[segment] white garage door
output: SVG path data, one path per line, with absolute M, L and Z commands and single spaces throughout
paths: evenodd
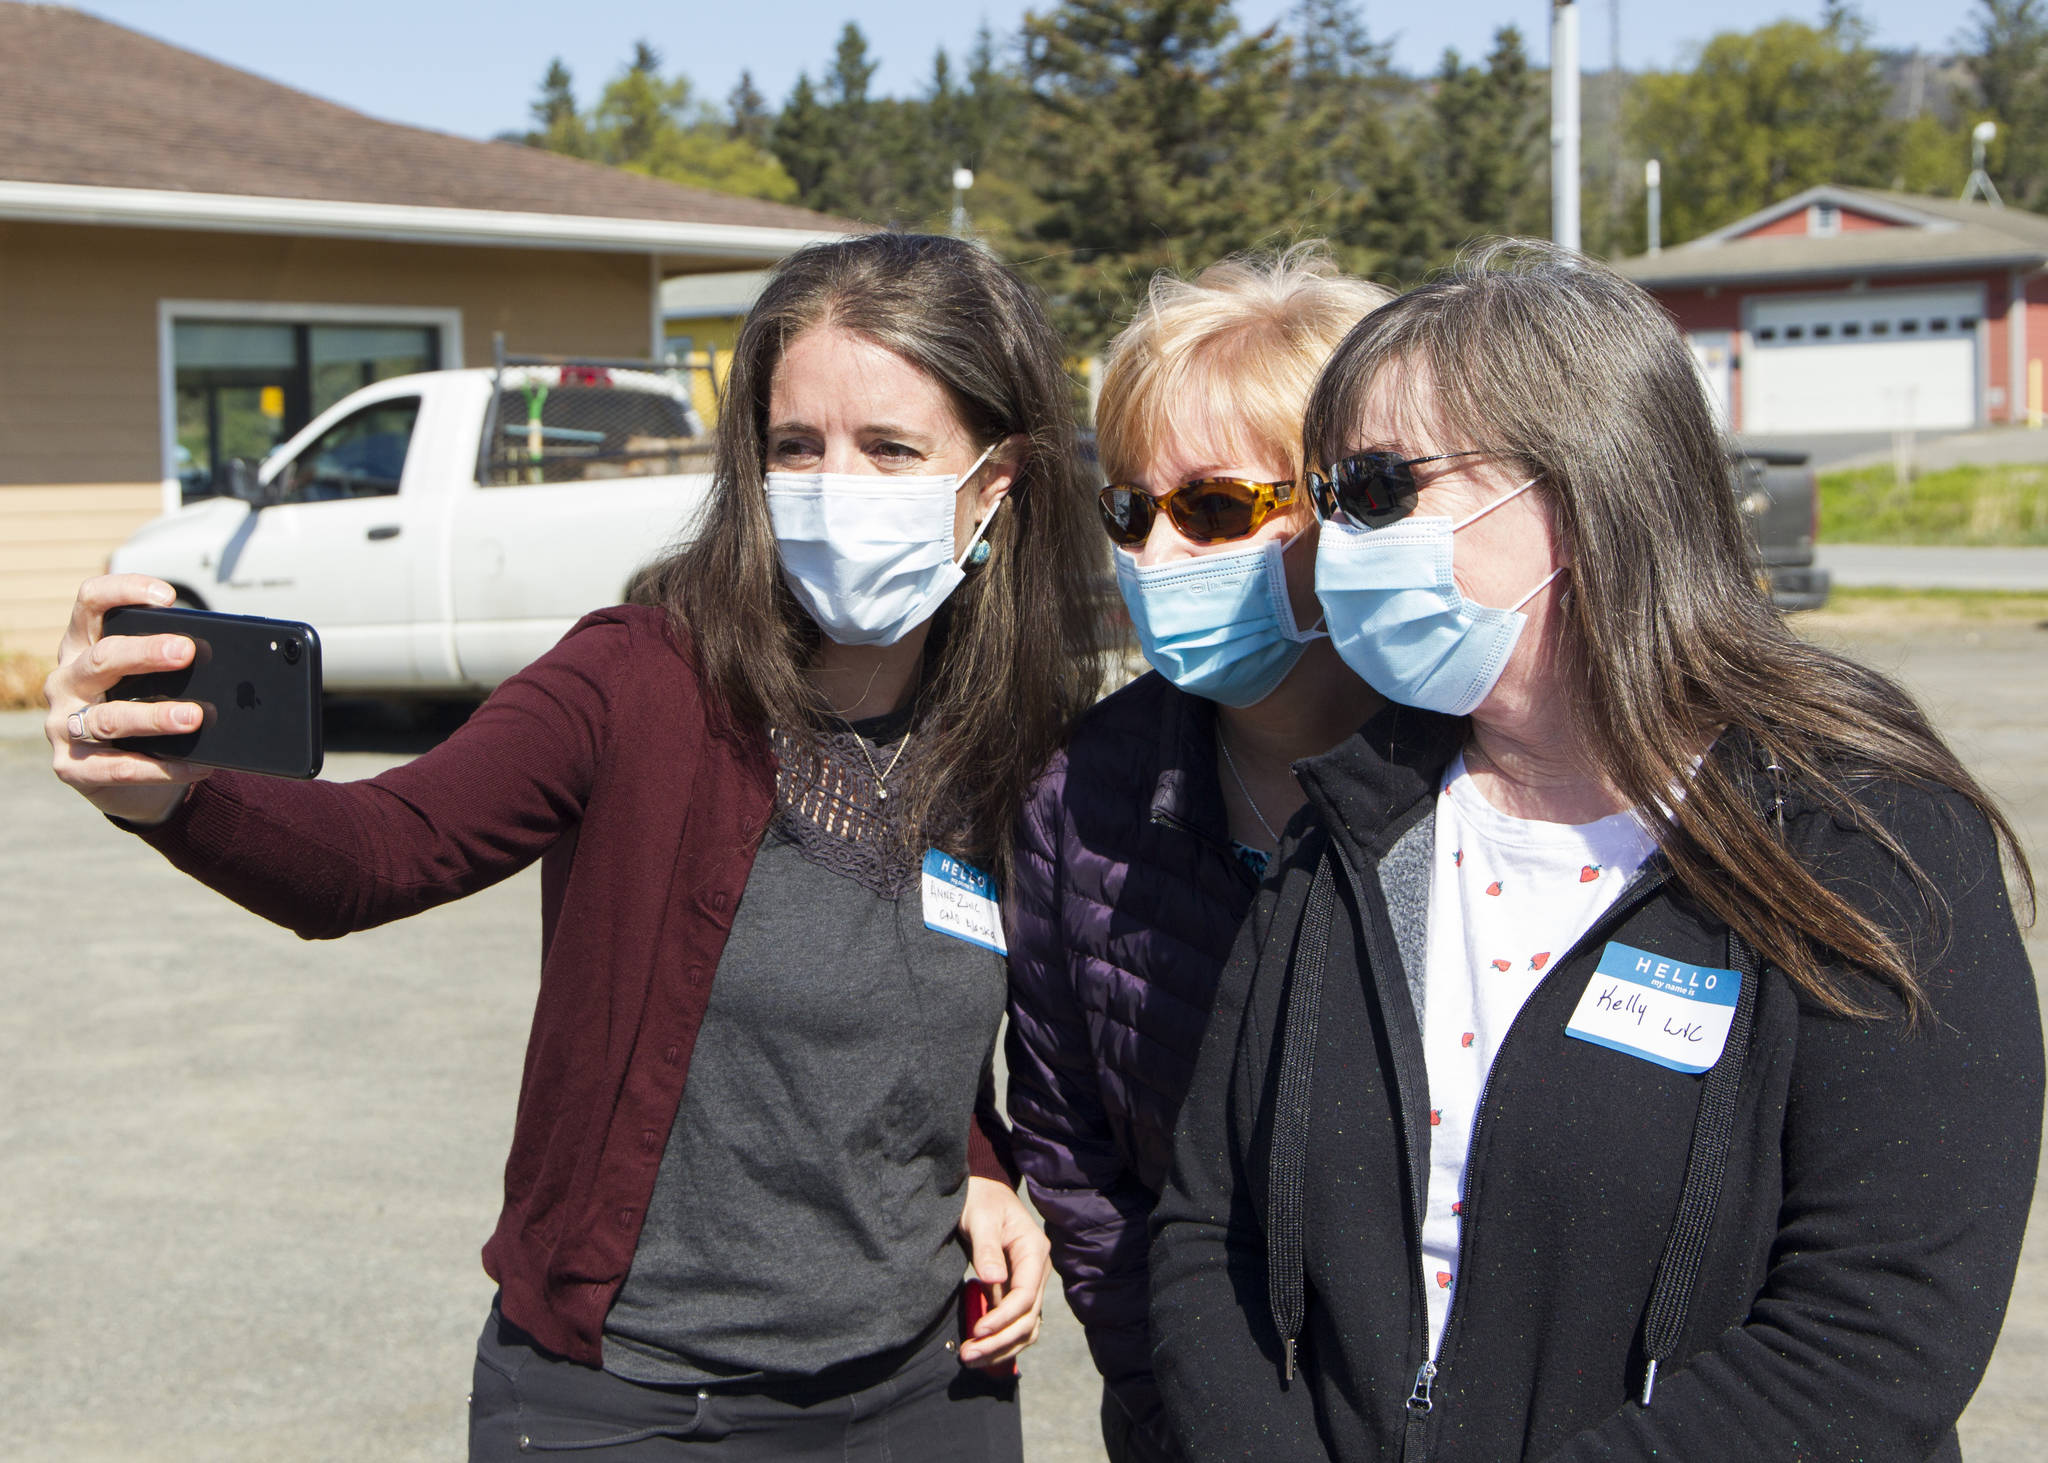
M 1754 433 L 1963 428 L 1978 422 L 1978 327 L 1982 312 L 1981 288 L 1964 287 L 1922 291 L 1874 290 L 1805 297 L 1757 298 L 1749 303 L 1749 342 L 1743 363 L 1743 430 Z

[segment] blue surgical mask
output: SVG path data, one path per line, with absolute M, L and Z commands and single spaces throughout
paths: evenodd
M 952 552 L 956 494 L 996 449 L 992 444 L 963 475 L 800 474 L 775 472 L 765 474 L 768 507 L 785 583 L 828 638 L 845 645 L 892 645 L 930 617 L 963 580 L 965 555 Z M 976 531 L 968 553 L 987 530 L 1001 504 L 1000 498 Z
M 1331 520 L 1323 522 L 1316 569 L 1316 588 L 1337 653 L 1349 668 L 1391 702 L 1456 716 L 1468 715 L 1485 700 L 1497 683 L 1528 619 L 1520 609 L 1563 571 L 1560 565 L 1509 609 L 1474 605 L 1461 594 L 1452 576 L 1453 534 L 1533 486 L 1534 479 L 1464 519 L 1409 517 L 1377 529 Z
M 1325 637 L 1320 630 L 1299 631 L 1291 609 L 1283 553 L 1297 539 L 1270 541 L 1157 565 L 1140 566 L 1131 551 L 1119 548 L 1115 554 L 1118 584 L 1147 662 L 1180 689 L 1227 706 L 1247 707 L 1269 696 L 1296 664 L 1309 641 Z

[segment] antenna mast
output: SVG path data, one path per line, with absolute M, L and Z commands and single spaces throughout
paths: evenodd
M 1988 119 L 1978 123 L 1972 132 L 1973 168 L 1961 196 L 1961 201 L 1968 202 L 1980 197 L 1994 207 L 2003 208 L 2003 201 L 1985 168 L 1987 146 L 1997 135 L 1997 123 Z

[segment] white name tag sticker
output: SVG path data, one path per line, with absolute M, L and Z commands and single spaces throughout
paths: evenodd
M 1004 956 L 1008 953 L 1001 921 L 996 883 L 989 875 L 937 849 L 928 849 L 922 864 L 922 900 L 925 927 L 961 939 Z
M 1685 1073 L 1701 1073 L 1712 1067 L 1722 1053 L 1736 1009 L 1742 978 L 1738 971 L 1690 965 L 1612 941 L 1602 951 L 1593 976 L 1565 1029 L 1568 1035 Z

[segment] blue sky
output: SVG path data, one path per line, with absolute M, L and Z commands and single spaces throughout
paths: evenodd
M 478 137 L 526 125 L 526 107 L 551 56 L 566 60 L 587 103 L 643 35 L 712 100 L 723 98 L 746 67 L 772 102 L 778 102 L 801 71 L 820 73 L 846 20 L 860 23 L 879 62 L 876 89 L 901 95 L 921 89 L 939 45 L 959 56 L 985 19 L 1001 40 L 1039 0 L 748 0 L 708 5 L 622 0 L 354 0 L 346 6 L 273 0 L 93 0 L 78 7 L 195 51 L 387 119 Z M 1608 65 L 1613 7 L 1620 5 L 1621 56 L 1627 67 L 1669 66 L 1718 29 L 1749 29 L 1785 17 L 1816 21 L 1821 0 L 1720 0 L 1707 7 L 1662 0 L 1581 0 L 1584 63 L 1591 70 Z M 1365 0 L 1362 14 L 1375 39 L 1395 38 L 1397 62 L 1410 72 L 1430 68 L 1447 46 L 1482 55 L 1499 25 L 1519 24 L 1539 60 L 1547 55 L 1550 0 L 1443 0 L 1398 5 Z M 1976 0 L 1863 0 L 1861 8 L 1881 46 L 1947 51 L 1978 8 Z M 1237 0 L 1244 22 L 1261 26 L 1283 17 L 1295 0 Z

